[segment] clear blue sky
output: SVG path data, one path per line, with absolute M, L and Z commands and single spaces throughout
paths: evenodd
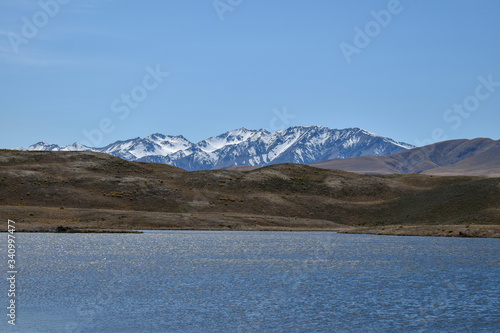
M 500 140 L 500 0 L 443 1 L 403 0 L 399 1 L 297 0 L 196 0 L 129 1 L 125 0 L 41 0 L 47 4 L 43 10 L 38 1 L 16 0 L 0 0 L 0 109 L 1 115 L 0 148 L 16 148 L 43 141 L 64 145 L 88 140 L 83 132 L 94 133 L 93 141 L 100 146 L 119 140 L 156 133 L 182 135 L 194 142 L 239 127 L 276 129 L 299 125 L 319 125 L 335 128 L 360 127 L 375 133 L 417 145 L 436 139 L 488 137 Z M 150 75 L 157 70 L 170 74 Z M 485 85 L 479 78 L 495 82 Z M 372 12 L 379 13 L 377 22 Z

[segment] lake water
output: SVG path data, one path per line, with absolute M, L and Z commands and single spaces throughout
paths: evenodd
M 4 304 L 0 332 L 397 332 L 500 332 L 500 239 L 485 239 L 351 235 L 326 232 L 221 232 L 199 231 L 150 231 L 143 234 L 65 234 L 31 233 L 17 234 L 18 289 L 16 327 L 7 324 L 7 299 Z M 0 243 L 3 254 L 7 252 L 5 233 Z M 0 292 L 6 296 L 9 285 L 4 280 Z M 8 266 L 6 256 L 2 267 Z

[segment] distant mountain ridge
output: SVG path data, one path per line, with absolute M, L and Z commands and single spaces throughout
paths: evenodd
M 383 156 L 364 156 L 343 160 L 328 160 L 312 163 L 311 166 L 330 169 L 338 169 L 346 171 L 369 174 L 401 174 L 418 173 L 447 176 L 460 175 L 500 177 L 500 140 L 494 140 L 486 138 L 479 138 L 471 140 L 464 139 L 444 141 L 426 146 L 415 148 L 394 154 Z
M 116 142 L 101 148 L 89 147 L 76 143 L 66 146 L 60 146 L 43 142 L 37 143 L 21 150 L 76 151 L 91 151 L 111 154 L 132 161 L 154 162 L 168 164 L 188 170 L 202 170 L 226 167 L 233 165 L 252 166 L 262 166 L 281 163 L 293 163 L 308 164 L 329 159 L 343 159 L 360 156 L 378 156 L 398 153 L 414 147 L 412 145 L 374 134 L 359 128 L 335 129 L 319 126 L 299 126 L 273 132 L 264 129 L 254 130 L 242 128 L 226 132 L 217 136 L 208 138 L 197 143 L 192 143 L 181 135 L 173 136 L 156 133 L 144 138 L 137 138 Z

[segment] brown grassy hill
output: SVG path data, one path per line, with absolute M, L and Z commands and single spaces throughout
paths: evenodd
M 256 166 L 238 165 L 237 165 L 226 166 L 228 167 L 217 168 L 220 170 L 226 170 L 243 171 L 251 171 L 259 168 L 261 168 Z
M 455 140 L 445 141 L 430 145 L 416 148 L 399 153 L 385 156 L 371 156 L 359 157 L 342 160 L 329 160 L 315 163 L 310 165 L 320 168 L 337 169 L 353 172 L 371 174 L 399 174 L 420 173 L 438 175 L 470 175 L 496 177 L 500 177 L 500 140 L 495 141 L 490 139 L 479 138 L 472 140 Z
M 354 226 L 470 224 L 500 225 L 500 179 L 477 177 L 441 177 L 425 175 L 364 175 L 336 170 L 329 170 L 294 164 L 280 164 L 248 171 L 216 170 L 189 172 L 163 164 L 131 162 L 109 155 L 89 152 L 34 152 L 0 151 L 0 209 L 3 217 L 15 220 L 26 229 L 61 224 L 68 226 L 90 228 L 160 228 L 193 229 L 302 230 L 335 229 L 344 226 Z

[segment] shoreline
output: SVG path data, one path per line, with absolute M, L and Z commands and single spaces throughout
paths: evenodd
M 468 238 L 500 238 L 500 225 L 385 225 L 387 226 L 367 227 L 355 227 L 344 230 L 340 230 L 339 233 L 354 234 L 388 235 L 393 236 L 410 236 L 433 237 L 445 237 Z
M 228 212 L 205 212 L 187 213 L 129 210 L 77 208 L 66 208 L 26 206 L 5 206 L 0 206 L 0 211 L 3 215 L 16 222 L 16 232 L 43 232 L 58 233 L 136 233 L 143 230 L 242 231 L 325 231 L 356 234 L 453 237 L 488 238 L 500 238 L 500 224 L 484 223 L 448 223 L 436 224 L 407 222 L 402 224 L 370 226 L 370 221 L 361 226 L 362 221 L 352 220 L 347 223 L 337 223 L 331 220 L 311 218 Z
M 141 234 L 145 231 L 249 231 L 272 232 L 335 232 L 345 234 L 363 234 L 393 236 L 445 237 L 466 238 L 500 238 L 500 225 L 394 225 L 371 227 L 358 227 L 346 226 L 330 228 L 321 228 L 293 227 L 284 226 L 241 228 L 213 227 L 209 228 L 197 227 L 187 227 L 143 228 L 102 228 L 61 227 L 63 226 L 52 227 L 37 225 L 31 225 L 27 228 L 22 226 L 14 232 L 19 233 L 109 233 L 118 234 L 116 233 L 128 234 L 132 233 Z

